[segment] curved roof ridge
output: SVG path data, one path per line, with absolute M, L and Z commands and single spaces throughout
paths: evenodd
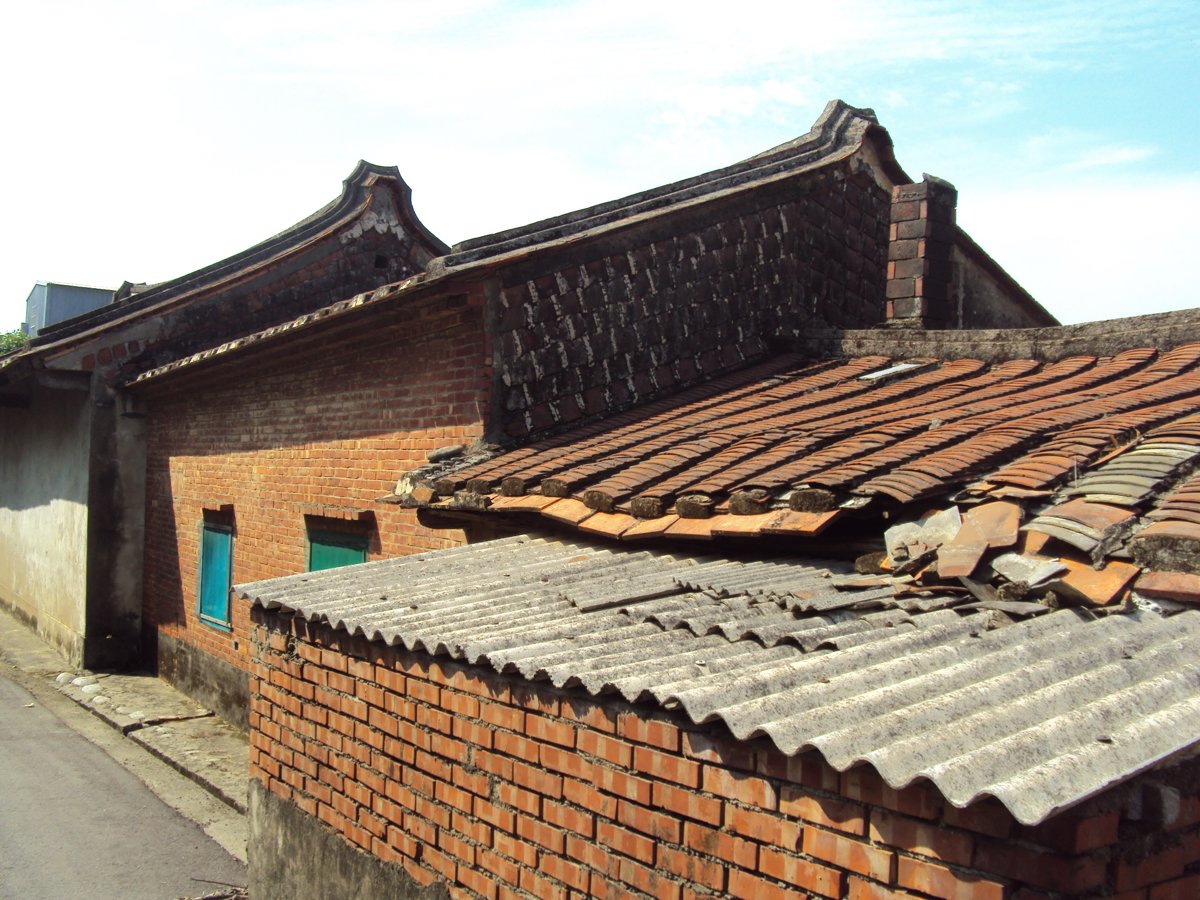
M 414 237 L 428 244 L 432 253 L 444 253 L 449 248 L 420 222 L 411 204 L 411 190 L 395 166 L 383 166 L 359 160 L 343 184 L 340 195 L 320 209 L 284 230 L 236 254 L 173 279 L 152 285 L 140 292 L 121 294 L 109 305 L 82 316 L 75 317 L 46 330 L 31 342 L 31 349 L 41 348 L 191 292 L 213 286 L 235 274 L 287 253 L 314 238 L 354 219 L 370 208 L 372 195 L 382 181 L 396 198 L 397 211 Z
M 441 262 L 448 268 L 574 235 L 639 215 L 660 211 L 682 202 L 699 198 L 727 189 L 740 187 L 770 176 L 843 158 L 858 149 L 868 133 L 884 136 L 888 157 L 891 143 L 872 110 L 853 107 L 837 99 L 829 102 L 810 130 L 797 138 L 734 164 L 655 188 L 511 229 L 457 243 Z

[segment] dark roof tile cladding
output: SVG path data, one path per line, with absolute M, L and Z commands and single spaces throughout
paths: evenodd
M 1153 539 L 1143 547 L 1200 541 L 1200 477 L 1190 477 L 1200 459 L 1200 343 L 1163 351 L 1133 348 L 1110 357 L 1077 356 L 1052 362 L 907 359 L 867 356 L 814 362 L 797 357 L 782 358 L 463 469 L 436 482 L 441 504 L 455 505 L 462 492 L 484 495 L 491 510 L 536 512 L 591 532 L 628 539 L 667 535 L 694 538 L 818 533 L 839 518 L 912 504 L 915 513 L 952 498 L 965 506 L 1002 498 L 1023 499 L 1030 528 L 1088 554 L 1097 566 L 1106 554 L 1127 559 L 1142 537 Z M 1187 569 L 1176 552 L 1171 566 Z

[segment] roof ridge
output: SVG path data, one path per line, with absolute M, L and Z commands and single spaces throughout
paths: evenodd
M 849 154 L 861 144 L 868 132 L 881 133 L 890 149 L 890 140 L 871 109 L 857 108 L 835 99 L 829 102 L 810 130 L 797 138 L 734 164 L 651 189 L 518 227 L 466 240 L 455 245 L 441 263 L 447 267 L 457 266 L 581 233 L 640 215 L 662 211 L 678 203 L 703 197 L 724 189 L 740 187 L 770 176 L 822 162 L 830 162 Z

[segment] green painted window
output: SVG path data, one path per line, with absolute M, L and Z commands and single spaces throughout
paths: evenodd
M 199 615 L 202 621 L 226 629 L 230 628 L 230 598 L 232 567 L 232 527 L 204 521 L 201 527 L 201 540 L 198 597 Z
M 309 571 L 317 571 L 365 562 L 367 558 L 368 536 L 364 534 L 315 530 L 309 530 Z

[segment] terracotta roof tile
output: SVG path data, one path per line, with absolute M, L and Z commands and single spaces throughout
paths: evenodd
M 872 356 L 813 362 L 787 356 L 462 469 L 436 485 L 444 497 L 466 486 L 486 494 L 499 485 L 491 512 L 534 512 L 612 539 L 814 537 L 833 527 L 842 535 L 882 535 L 881 511 L 894 510 L 893 523 L 957 498 L 969 526 L 943 549 L 940 567 L 957 577 L 970 575 L 983 557 L 1019 544 L 1015 531 L 1022 518 L 1028 519 L 1026 545 L 1038 532 L 1038 548 L 1088 566 L 1142 542 L 1144 554 L 1166 542 L 1200 542 L 1200 476 L 1187 480 L 1200 458 L 1200 343 L 1162 351 L 1139 347 L 1110 357 L 1077 356 L 1054 362 L 900 359 Z M 1087 586 L 1099 596 L 1115 595 L 1101 578 Z

